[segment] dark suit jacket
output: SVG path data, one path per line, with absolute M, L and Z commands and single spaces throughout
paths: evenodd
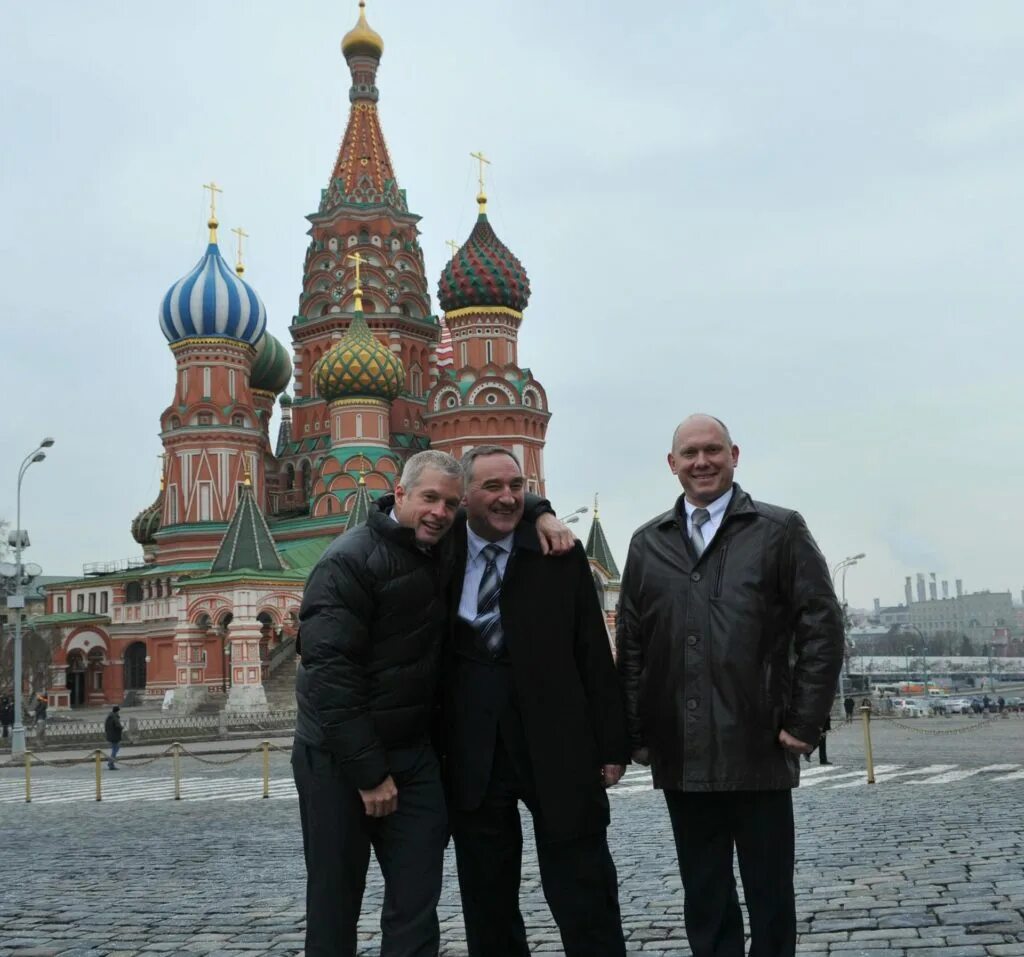
M 608 803 L 599 772 L 603 763 L 627 764 L 630 756 L 623 700 L 589 563 L 580 544 L 564 557 L 543 557 L 533 525 L 520 524 L 502 583 L 500 605 L 515 706 L 521 718 L 531 776 L 547 834 L 558 840 L 595 832 L 608 824 Z M 449 649 L 445 671 L 444 746 L 450 799 L 456 808 L 470 809 L 479 805 L 490 771 L 497 727 L 500 717 L 485 667 L 457 656 Z M 451 599 L 453 635 L 468 553 L 465 520 L 454 528 L 456 556 Z

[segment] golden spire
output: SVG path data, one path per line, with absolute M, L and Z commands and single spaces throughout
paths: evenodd
M 452 254 L 450 259 L 454 260 L 457 254 L 459 247 L 458 243 L 453 240 L 446 240 L 445 243 L 451 250 Z
M 244 480 L 243 484 L 247 487 L 252 487 L 252 476 L 249 459 L 246 457 L 244 461 Z
M 165 481 L 167 469 L 167 461 L 168 457 L 166 452 L 158 455 L 158 457 L 161 461 L 161 471 L 159 488 L 161 493 L 165 491 Z
M 238 227 L 231 230 L 238 237 L 237 246 L 237 260 L 235 268 L 236 274 L 240 276 L 244 274 L 245 268 L 243 262 L 243 239 L 249 237 L 242 227 Z
M 471 152 L 470 156 L 478 161 L 479 165 L 479 173 L 478 178 L 479 188 L 479 192 L 476 198 L 478 203 L 478 210 L 480 215 L 485 214 L 487 199 L 485 192 L 484 171 L 485 164 L 490 165 L 491 161 L 485 157 L 481 150 L 477 152 Z
M 360 277 L 360 268 L 361 264 L 368 261 L 357 252 L 346 257 L 355 262 L 356 283 L 354 291 L 354 307 L 356 312 L 362 312 L 362 291 Z
M 341 44 L 341 50 L 346 59 L 351 55 L 360 56 L 369 56 L 379 60 L 382 55 L 384 46 L 383 41 L 379 34 L 370 27 L 365 17 L 365 0 L 359 0 L 359 18 L 355 27 L 344 35 Z
M 593 511 L 594 521 L 597 521 L 599 517 L 598 500 L 598 494 L 599 493 L 595 492 L 594 497 L 594 502 Z
M 217 244 L 217 235 L 216 231 L 219 224 L 216 217 L 216 194 L 223 191 L 213 180 L 208 184 L 203 184 L 203 188 L 210 191 L 210 216 L 208 221 L 208 225 L 210 232 L 209 240 L 210 244 Z

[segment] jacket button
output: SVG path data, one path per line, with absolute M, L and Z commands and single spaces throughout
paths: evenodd
M 701 572 L 693 572 L 690 577 L 692 582 L 699 582 L 701 579 Z
M 686 638 L 688 646 L 695 646 L 698 641 L 698 636 L 691 634 Z
M 690 710 L 695 710 L 698 705 L 698 700 L 695 698 L 691 698 L 687 700 L 687 708 Z

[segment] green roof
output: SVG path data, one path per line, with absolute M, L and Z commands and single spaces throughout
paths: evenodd
M 328 546 L 335 540 L 335 536 L 324 536 L 316 538 L 282 542 L 278 542 L 278 551 L 289 569 L 306 573 L 317 563 Z
M 597 510 L 595 505 L 594 518 L 585 549 L 587 557 L 601 566 L 609 575 L 612 580 L 620 579 L 620 573 L 613 557 L 598 516 Z
M 348 515 L 346 530 L 353 528 L 366 522 L 369 516 L 373 504 L 373 500 L 362 476 L 355 492 L 354 501 Z
M 255 570 L 262 572 L 284 571 L 284 565 L 278 553 L 265 519 L 255 500 L 251 485 L 246 484 L 242 486 L 235 512 L 211 568 L 211 574 L 234 573 L 242 569 Z

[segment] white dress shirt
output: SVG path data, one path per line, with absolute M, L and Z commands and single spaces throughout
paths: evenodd
M 489 544 L 496 544 L 501 550 L 496 559 L 499 575 L 503 578 L 513 545 L 514 532 L 504 538 L 493 543 L 482 538 L 467 526 L 468 554 L 458 614 L 461 619 L 471 622 L 477 618 L 479 588 L 487 562 L 481 553 L 484 547 Z
M 709 519 L 701 528 L 701 532 L 706 548 L 711 542 L 720 526 L 726 510 L 733 494 L 733 486 L 728 491 L 705 507 L 710 515 Z M 692 514 L 699 506 L 692 504 L 688 499 L 684 499 L 684 506 L 686 514 L 687 535 L 692 539 L 693 527 Z

